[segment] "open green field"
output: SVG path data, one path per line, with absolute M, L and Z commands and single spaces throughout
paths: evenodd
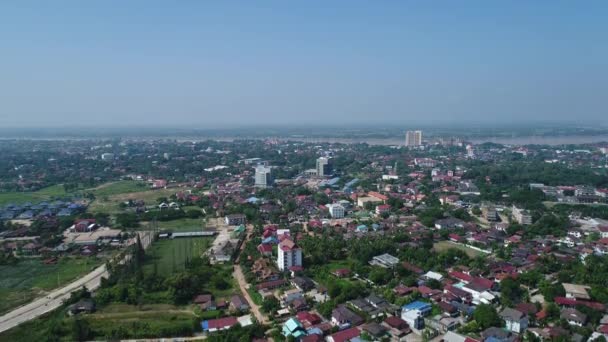
M 3 300 L 0 303 L 0 313 L 6 312 L 13 308 L 28 302 L 40 295 L 42 291 L 48 291 L 74 280 L 80 276 L 89 272 L 101 264 L 102 261 L 94 258 L 62 258 L 56 265 L 46 265 L 39 259 L 22 260 L 17 265 L 11 266 L 6 265 L 0 266 L 0 296 Z
M 434 244 L 433 249 L 438 252 L 444 251 L 448 249 L 458 249 L 464 251 L 470 258 L 474 258 L 480 256 L 484 256 L 488 255 L 484 253 L 468 247 L 463 245 L 452 243 L 448 241 L 441 241 Z
M 153 273 L 155 265 L 158 274 L 167 275 L 184 270 L 186 260 L 202 255 L 208 249 L 212 242 L 212 238 L 200 237 L 198 238 L 182 238 L 158 240 L 153 243 L 146 252 L 146 261 L 144 265 L 144 271 L 148 273 Z
M 118 213 L 122 211 L 119 207 L 120 203 L 130 200 L 143 200 L 147 206 L 156 205 L 157 203 L 157 199 L 161 197 L 168 197 L 175 193 L 176 189 L 168 189 L 150 190 L 144 187 L 134 191 L 100 196 L 96 193 L 96 198 L 89 206 L 88 211 L 94 213 L 100 212 L 111 213 Z M 131 184 L 124 187 L 127 188 L 134 186 Z M 117 188 L 122 188 L 122 185 Z
M 5 205 L 10 203 L 17 204 L 28 202 L 39 202 L 51 199 L 55 197 L 61 197 L 67 195 L 63 186 L 64 185 L 56 185 L 48 187 L 32 192 L 16 192 L 0 193 L 0 206 Z
M 168 230 L 176 232 L 180 232 L 199 231 L 203 229 L 204 223 L 203 219 L 197 218 L 199 219 L 184 218 L 168 221 L 157 221 L 159 230 Z M 146 225 L 142 222 L 142 226 Z
M 200 320 L 190 308 L 181 308 L 168 305 L 144 305 L 140 307 L 120 304 L 111 304 L 106 308 L 93 314 L 80 316 L 86 323 L 90 330 L 89 339 L 112 340 L 118 340 L 126 338 L 152 338 L 178 336 L 186 336 L 200 330 Z M 74 319 L 66 314 L 66 309 L 54 311 L 34 320 L 27 322 L 0 334 L 0 341 L 45 341 L 49 340 L 66 341 L 75 341 L 73 333 Z
M 128 193 L 145 191 L 148 190 L 147 184 L 143 181 L 123 180 L 124 181 L 119 181 L 103 184 L 95 188 L 89 189 L 87 190 L 92 193 L 97 197 L 109 196 Z

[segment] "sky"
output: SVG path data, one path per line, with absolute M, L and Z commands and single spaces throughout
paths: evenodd
M 322 124 L 333 125 L 367 124 L 406 125 L 460 122 L 495 123 L 562 121 L 608 124 L 608 1 L 354 1 L 137 1 L 35 1 L 0 1 L 0 127 L 130 126 L 213 127 Z

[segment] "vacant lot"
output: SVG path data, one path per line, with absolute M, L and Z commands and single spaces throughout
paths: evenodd
M 434 244 L 433 249 L 438 252 L 444 251 L 448 249 L 458 249 L 464 251 L 469 257 L 474 258 L 478 256 L 484 256 L 488 255 L 484 253 L 468 247 L 463 245 L 458 244 L 447 241 L 441 241 Z
M 153 272 L 156 266 L 156 272 L 161 275 L 167 275 L 184 270 L 185 266 L 186 260 L 200 256 L 207 250 L 213 239 L 204 237 L 206 238 L 182 238 L 158 240 L 150 246 L 146 253 L 147 260 L 143 268 L 145 272 Z
M 6 312 L 13 308 L 28 302 L 40 295 L 45 291 L 51 290 L 69 282 L 84 274 L 88 273 L 96 267 L 100 265 L 102 261 L 94 258 L 64 258 L 54 265 L 45 265 L 40 259 L 22 260 L 17 265 L 11 266 L 0 266 L 0 296 L 3 300 L 0 303 L 0 313 Z
M 67 195 L 63 186 L 64 185 L 56 185 L 41 189 L 37 191 L 31 192 L 16 192 L 0 193 L 0 206 L 2 206 L 10 203 L 17 204 L 28 202 L 39 202 L 47 200 L 57 197 L 61 197 Z

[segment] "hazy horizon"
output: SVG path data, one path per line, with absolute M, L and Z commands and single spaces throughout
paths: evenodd
M 608 46 L 602 43 L 608 30 L 608 3 L 600 1 L 580 3 L 564 1 L 504 3 L 473 1 L 457 3 L 345 2 L 340 4 L 320 2 L 290 3 L 271 1 L 262 3 L 240 2 L 90 2 L 65 1 L 43 3 L 0 3 L 0 55 L 0 126 L 29 128 L 60 127 L 114 127 L 231 128 L 310 125 L 350 126 L 365 125 L 414 127 L 432 125 L 573 123 L 603 127 L 608 124 L 605 93 L 608 88 Z

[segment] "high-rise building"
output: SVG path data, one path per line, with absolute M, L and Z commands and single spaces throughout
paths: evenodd
M 280 271 L 286 271 L 293 267 L 302 267 L 302 250 L 293 241 L 288 238 L 286 238 L 279 244 L 278 248 L 278 252 L 277 265 Z
M 407 131 L 406 133 L 405 142 L 405 146 L 408 147 L 412 147 L 421 146 L 422 144 L 422 133 L 421 129 L 416 131 Z
M 272 168 L 267 166 L 261 165 L 259 165 L 255 167 L 255 185 L 256 187 L 265 188 L 271 186 L 273 183 Z
M 321 157 L 317 159 L 316 164 L 317 176 L 323 177 L 326 176 L 331 175 L 332 171 L 331 158 L 327 157 Z

